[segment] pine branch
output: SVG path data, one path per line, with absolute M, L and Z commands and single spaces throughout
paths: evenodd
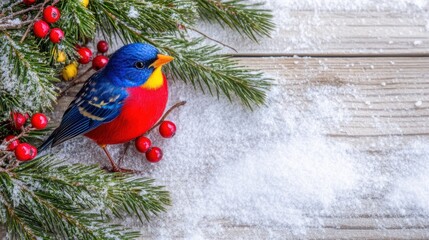
M 272 15 L 269 10 L 258 8 L 263 5 L 262 3 L 250 4 L 245 4 L 243 0 L 219 1 L 221 0 L 194 0 L 198 5 L 198 11 L 201 17 L 206 20 L 212 22 L 217 22 L 221 27 L 225 24 L 230 28 L 246 36 L 255 41 L 257 41 L 258 36 L 270 36 L 271 31 L 274 29 L 274 24 L 272 21 Z
M 69 0 L 65 1 L 60 1 L 57 5 L 62 11 L 62 15 L 58 23 L 60 28 L 65 30 L 65 38 L 70 42 L 73 48 L 76 41 L 86 42 L 88 38 L 93 38 L 95 35 L 97 22 L 95 20 L 94 13 L 82 5 L 79 0 Z
M 0 85 L 0 106 L 1 120 L 7 118 L 11 110 L 18 110 L 24 112 L 31 112 L 49 109 L 56 98 L 56 89 L 53 84 L 59 80 L 55 76 L 54 69 L 47 64 L 46 59 L 46 55 L 38 50 L 34 41 L 29 39 L 24 43 L 19 43 L 19 36 L 12 35 L 6 32 L 2 32 L 5 34 L 0 35 L 0 54 L 1 58 Z
M 168 68 L 174 77 L 191 83 L 196 89 L 197 85 L 204 93 L 205 88 L 213 95 L 219 96 L 221 92 L 230 100 L 232 100 L 232 94 L 238 96 L 243 103 L 250 108 L 254 105 L 261 105 L 265 102 L 266 92 L 271 84 L 269 79 L 262 77 L 261 73 L 245 69 L 238 65 L 237 61 L 228 56 L 216 54 L 220 49 L 215 46 L 202 44 L 202 38 L 189 40 L 183 38 L 167 37 L 156 40 L 158 46 L 169 54 L 176 58 Z
M 99 27 L 104 36 L 111 39 L 112 33 L 124 42 L 131 42 L 138 39 L 137 35 L 142 34 L 155 34 L 170 33 L 178 30 L 177 28 L 178 24 L 187 23 L 193 23 L 196 19 L 195 4 L 189 0 L 154 0 L 149 2 L 145 1 L 133 0 L 129 1 L 125 0 L 92 0 L 90 7 L 95 15 L 97 22 L 103 23 Z
M 120 225 L 112 225 L 109 220 L 115 217 L 125 217 L 127 213 L 137 215 L 142 221 L 165 210 L 165 206 L 170 204 L 169 194 L 159 186 L 155 186 L 152 180 L 126 175 L 106 173 L 97 166 L 87 166 L 79 164 L 69 165 L 64 165 L 51 157 L 42 157 L 22 165 L 10 172 L 0 172 L 0 221 L 5 223 L 9 233 L 14 239 L 32 239 L 39 238 L 62 239 L 135 239 L 139 234 Z

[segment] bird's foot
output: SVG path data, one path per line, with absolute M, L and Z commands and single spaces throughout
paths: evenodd
M 138 170 L 129 169 L 116 166 L 112 166 L 112 168 L 104 167 L 105 170 L 109 172 L 116 172 L 127 173 L 131 173 L 135 174 L 138 173 L 142 173 L 142 171 Z

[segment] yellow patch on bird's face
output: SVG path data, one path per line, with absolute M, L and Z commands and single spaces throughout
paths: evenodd
M 163 75 L 161 70 L 162 66 L 160 66 L 156 68 L 155 69 L 151 75 L 146 82 L 142 85 L 141 86 L 142 88 L 151 90 L 155 90 L 163 86 L 164 82 Z

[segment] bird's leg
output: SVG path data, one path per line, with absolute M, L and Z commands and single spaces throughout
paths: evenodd
M 119 169 L 117 165 L 116 165 L 109 152 L 107 149 L 107 145 L 100 145 L 101 149 L 102 148 L 109 160 L 111 165 L 112 165 L 112 171 L 115 172 L 119 172 Z
M 131 142 L 127 142 L 126 144 L 125 142 L 125 147 L 123 152 L 122 155 L 118 161 L 118 164 L 116 164 L 120 167 L 124 158 L 125 158 L 127 152 L 131 144 Z
M 109 152 L 107 149 L 107 145 L 100 145 L 100 146 L 103 150 L 108 158 L 110 163 L 112 166 L 111 172 L 124 172 L 133 173 L 137 173 L 139 172 L 134 170 L 122 168 L 117 165 L 114 161 Z

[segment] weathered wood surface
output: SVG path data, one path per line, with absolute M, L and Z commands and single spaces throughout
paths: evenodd
M 284 91 L 284 105 L 298 106 L 304 111 L 312 102 L 304 93 L 310 89 L 333 87 L 342 90 L 333 92 L 332 99 L 339 103 L 338 112 L 346 112 L 348 117 L 338 125 L 327 125 L 323 134 L 338 141 L 352 144 L 356 151 L 364 152 L 385 167 L 379 171 L 389 172 L 391 167 L 388 162 L 397 156 L 390 154 L 398 149 L 403 149 L 411 142 L 417 139 L 429 139 L 429 67 L 429 57 L 387 57 L 365 58 L 325 58 L 321 57 L 303 58 L 292 58 L 273 57 L 267 58 L 247 57 L 238 59 L 242 64 L 251 68 L 261 69 L 269 76 L 274 78 Z M 343 207 L 328 215 L 307 216 L 311 218 L 318 218 L 322 223 L 322 228 L 318 225 L 313 228 L 310 223 L 305 233 L 299 235 L 311 239 L 429 239 L 429 218 L 415 211 L 405 213 L 390 209 L 382 204 L 390 189 L 382 189 L 374 194 L 360 196 L 362 205 L 356 208 Z M 224 229 L 221 235 L 214 235 L 213 239 L 264 239 L 273 234 L 277 236 L 295 237 L 288 228 L 268 226 L 237 225 L 226 220 L 211 220 L 210 224 L 221 225 Z M 72 97 L 66 97 L 61 100 L 57 113 L 62 113 Z M 70 90 L 70 95 L 74 95 L 79 87 Z M 384 144 L 390 140 L 392 144 Z M 185 237 L 178 234 L 177 238 Z
M 289 96 L 285 100 L 285 104 L 304 104 L 312 100 L 303 98 L 302 94 L 310 88 L 316 88 L 320 86 L 332 86 L 344 89 L 345 93 L 332 95 L 342 106 L 342 111 L 346 111 L 350 118 L 341 125 L 329 130 L 326 134 L 337 137 L 346 137 L 350 138 L 370 136 L 380 136 L 429 135 L 429 58 L 421 57 L 412 58 L 408 57 L 372 58 L 276 58 L 241 58 L 242 64 L 254 68 L 262 69 L 267 74 L 279 79 L 279 84 L 283 85 Z
M 412 11 L 417 7 L 413 6 L 401 9 L 384 9 L 376 4 L 359 9 L 353 10 L 324 9 L 316 4 L 295 9 L 285 3 L 284 6 L 272 6 L 278 19 L 277 29 L 273 34 L 272 38 L 262 39 L 259 44 L 244 40 L 240 40 L 240 35 L 233 39 L 230 33 L 218 33 L 211 35 L 210 26 L 205 30 L 209 35 L 237 49 L 240 55 L 253 55 L 257 54 L 266 55 L 328 55 L 332 56 L 369 55 L 429 55 L 429 25 L 427 20 L 428 10 L 424 9 Z M 234 53 L 231 49 L 226 52 Z

